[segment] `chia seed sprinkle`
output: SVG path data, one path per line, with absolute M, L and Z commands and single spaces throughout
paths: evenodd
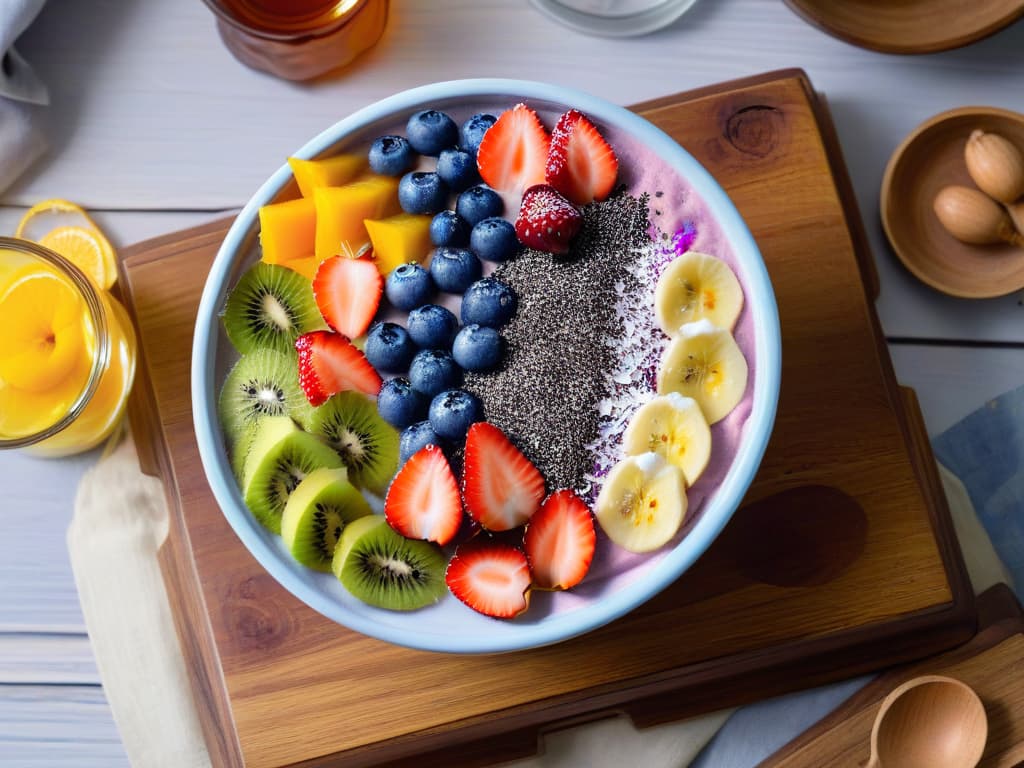
M 597 408 L 616 386 L 612 376 L 622 353 L 622 341 L 635 330 L 617 306 L 624 295 L 646 296 L 651 286 L 644 286 L 645 275 L 633 262 L 638 252 L 653 250 L 649 233 L 647 196 L 637 198 L 622 194 L 604 202 L 590 204 L 583 209 L 584 223 L 570 254 L 561 258 L 529 249 L 497 267 L 493 275 L 509 284 L 518 295 L 518 312 L 502 332 L 507 348 L 501 367 L 489 373 L 466 373 L 464 387 L 481 398 L 486 418 L 507 433 L 546 478 L 549 489 L 572 488 L 589 497 L 596 470 L 594 450 L 601 437 L 601 422 L 608 419 Z M 643 300 L 645 315 L 652 315 L 648 298 Z

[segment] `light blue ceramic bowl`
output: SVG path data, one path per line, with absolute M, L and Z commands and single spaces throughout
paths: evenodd
M 649 147 L 697 191 L 720 226 L 735 255 L 753 321 L 756 368 L 751 412 L 732 464 L 719 488 L 705 503 L 697 521 L 675 545 L 634 569 L 635 573 L 590 587 L 582 598 L 559 611 L 533 608 L 515 621 L 496 620 L 477 614 L 449 596 L 430 608 L 410 613 L 391 612 L 373 608 L 353 598 L 332 576 L 301 567 L 287 553 L 278 538 L 262 528 L 243 504 L 222 440 L 217 414 L 217 394 L 227 370 L 236 357 L 218 319 L 228 290 L 257 257 L 258 208 L 271 201 L 292 177 L 285 164 L 255 193 L 234 222 L 212 266 L 199 307 L 192 357 L 192 394 L 194 423 L 203 466 L 214 495 L 230 525 L 258 562 L 293 595 L 332 620 L 364 634 L 403 646 L 452 653 L 489 653 L 519 650 L 555 643 L 595 629 L 633 610 L 679 578 L 713 542 L 739 505 L 759 466 L 774 422 L 780 380 L 781 350 L 777 306 L 765 266 L 750 232 L 725 192 L 699 163 L 666 134 L 632 112 L 589 95 L 553 85 L 514 80 L 480 79 L 439 83 L 405 91 L 363 109 L 327 129 L 295 154 L 305 158 L 368 145 L 376 135 L 402 125 L 409 114 L 423 108 L 455 109 L 467 103 L 510 105 L 522 101 L 561 112 L 567 105 L 580 109 L 601 125 L 616 127 Z

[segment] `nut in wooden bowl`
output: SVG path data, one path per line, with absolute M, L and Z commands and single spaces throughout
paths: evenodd
M 884 229 L 894 252 L 908 270 L 925 283 L 942 292 L 962 298 L 992 298 L 1024 289 L 1024 248 L 1008 243 L 976 244 L 961 242 L 944 227 L 934 208 L 936 199 L 946 187 L 957 186 L 977 191 L 965 160 L 965 149 L 970 136 L 977 130 L 999 135 L 1016 147 L 1024 149 L 1024 115 L 1007 110 L 985 107 L 964 107 L 940 114 L 923 123 L 908 136 L 892 155 L 882 182 L 880 212 Z

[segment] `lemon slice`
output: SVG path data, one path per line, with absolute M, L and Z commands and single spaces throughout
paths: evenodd
M 15 282 L 0 299 L 0 317 L 4 318 L 5 332 L 0 338 L 0 376 L 7 384 L 32 392 L 44 392 L 61 384 L 69 375 L 86 348 L 83 325 L 84 303 L 77 291 L 57 274 L 44 269 L 26 275 Z
M 74 203 L 58 198 L 37 203 L 24 214 L 15 232 L 15 237 L 25 237 L 31 222 L 36 221 L 32 228 L 37 230 L 40 220 L 51 219 L 49 229 L 39 236 L 26 235 L 31 239 L 63 256 L 84 272 L 100 287 L 105 290 L 110 289 L 116 281 L 117 275 L 116 255 L 113 247 L 84 209 Z M 81 218 L 82 224 L 65 224 L 67 214 Z

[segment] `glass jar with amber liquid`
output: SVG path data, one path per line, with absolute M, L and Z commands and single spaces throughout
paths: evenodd
M 387 21 L 389 6 L 388 0 L 203 0 L 217 17 L 218 30 L 225 44 L 235 57 L 248 66 L 288 79 L 307 80 L 345 66 L 376 43 L 383 33 Z

